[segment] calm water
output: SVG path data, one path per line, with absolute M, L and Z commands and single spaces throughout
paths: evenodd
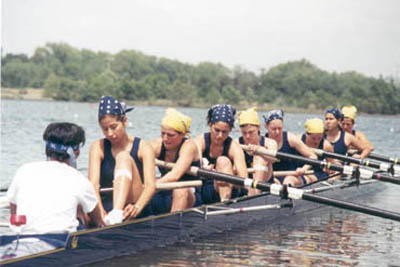
M 219 234 L 131 256 L 114 259 L 100 265 L 107 266 L 155 265 L 163 266 L 174 265 L 215 265 L 222 266 L 245 265 L 279 265 L 283 266 L 298 265 L 334 266 L 338 265 L 361 266 L 400 266 L 400 223 L 355 213 L 341 211 L 337 209 L 331 209 L 321 215 L 297 221 L 288 227 L 272 228 L 262 222 L 255 224 L 249 229 L 243 229 L 233 232 Z M 45 158 L 42 133 L 49 122 L 68 121 L 77 123 L 84 127 L 87 141 L 78 160 L 78 168 L 87 173 L 89 144 L 102 136 L 97 121 L 97 104 L 54 102 L 1 100 L 1 147 L 0 188 L 7 188 L 17 168 L 24 163 Z M 400 118 L 391 116 L 358 116 L 357 121 L 357 128 L 363 131 L 377 147 L 376 152 L 390 156 L 400 156 L 398 141 L 400 134 Z M 128 132 L 148 140 L 159 136 L 159 126 L 166 108 L 158 107 L 138 107 L 128 114 L 129 123 Z M 368 200 L 368 205 L 400 212 L 399 186 L 389 185 L 385 192 Z M 181 108 L 181 110 L 192 117 L 192 135 L 195 136 L 207 130 L 205 119 L 206 109 Z M 306 119 L 316 116 L 309 114 L 285 114 L 285 129 L 301 134 Z M 7 211 L 2 210 L 0 214 L 2 221 L 6 220 Z M 233 136 L 238 137 L 238 129 L 233 131 Z

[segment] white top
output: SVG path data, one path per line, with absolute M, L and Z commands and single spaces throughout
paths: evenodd
M 85 176 L 75 169 L 66 164 L 55 161 L 40 161 L 26 164 L 19 168 L 7 192 L 7 197 L 9 201 L 17 206 L 17 215 L 26 215 L 27 223 L 22 230 L 22 234 L 36 234 L 53 233 L 72 232 L 76 230 L 79 223 L 76 217 L 78 204 L 82 206 L 84 212 L 92 212 L 97 203 L 97 200 L 93 186 Z

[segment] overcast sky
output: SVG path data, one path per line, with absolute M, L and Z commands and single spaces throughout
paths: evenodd
M 32 55 L 37 47 L 43 46 L 48 42 L 66 42 L 74 47 L 116 53 L 123 49 L 137 50 L 149 55 L 168 58 L 194 64 L 204 61 L 218 62 L 230 67 L 239 65 L 246 69 L 257 72 L 285 62 L 305 58 L 323 70 L 341 72 L 353 70 L 371 76 L 400 76 L 400 1 L 396 0 L 247 0 L 168 0 L 164 1 L 138 0 L 2 0 L 2 43 L 3 53 L 23 53 Z

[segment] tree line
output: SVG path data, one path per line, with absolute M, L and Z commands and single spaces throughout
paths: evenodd
M 142 101 L 164 99 L 170 100 L 181 106 L 191 106 L 195 104 L 209 104 L 224 103 L 237 104 L 241 102 L 287 106 L 309 109 L 323 109 L 351 104 L 356 105 L 360 111 L 369 113 L 396 114 L 400 113 L 400 86 L 396 86 L 392 79 L 388 79 L 368 77 L 356 72 L 332 73 L 320 69 L 305 59 L 283 63 L 257 74 L 238 66 L 229 68 L 221 64 L 203 62 L 195 65 L 183 63 L 175 60 L 146 55 L 134 50 L 124 50 L 114 54 L 103 52 L 96 52 L 86 49 L 78 49 L 64 43 L 49 43 L 42 47 L 38 47 L 31 58 L 24 54 L 7 54 L 1 58 L 1 86 L 5 88 L 44 88 L 45 96 L 55 100 L 72 101 L 95 102 L 103 95 L 112 95 L 120 99 L 135 101 Z

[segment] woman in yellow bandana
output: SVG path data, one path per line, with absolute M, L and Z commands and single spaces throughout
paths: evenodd
M 334 152 L 334 148 L 328 141 L 323 138 L 324 128 L 324 123 L 321 119 L 315 118 L 313 119 L 308 119 L 304 125 L 306 132 L 301 136 L 301 140 L 309 147 L 311 148 L 324 150 L 330 152 Z M 304 175 L 304 179 L 307 184 L 318 180 L 320 181 L 324 180 L 328 178 L 329 173 L 325 171 L 319 167 L 313 167 L 314 174 L 310 175 Z M 334 160 L 328 159 L 329 162 Z M 320 157 L 319 160 L 323 160 Z
M 163 168 L 158 168 L 163 176 L 156 183 L 164 183 L 199 179 L 185 173 L 190 166 L 195 166 L 200 167 L 200 156 L 196 144 L 188 135 L 190 130 L 191 118 L 172 108 L 168 108 L 162 121 L 161 128 L 161 137 L 156 139 L 151 142 L 156 158 L 168 162 L 176 162 L 175 166 L 170 171 Z M 158 214 L 162 213 L 179 211 L 188 208 L 201 204 L 200 190 L 192 188 L 183 188 L 166 191 L 159 191 L 153 198 L 152 203 L 153 213 Z
M 357 115 L 357 109 L 354 105 L 350 105 L 348 106 L 344 106 L 341 110 L 344 116 L 344 117 L 341 123 L 343 130 L 355 136 L 355 137 L 372 151 L 374 150 L 374 146 L 372 144 L 367 138 L 364 133 L 358 130 L 355 130 L 354 127 L 355 123 L 355 119 Z M 350 149 L 354 149 L 354 147 L 350 147 Z
M 274 140 L 260 135 L 260 121 L 255 107 L 253 107 L 238 113 L 239 124 L 242 135 L 238 140 L 239 144 L 249 145 L 253 145 L 262 146 L 269 149 L 276 150 L 278 146 Z M 255 172 L 251 175 L 254 180 L 261 181 L 265 182 L 269 180 L 272 174 L 272 162 L 260 156 L 253 155 L 253 153 L 244 151 L 245 156 L 246 164 L 248 168 L 254 168 Z M 260 193 L 260 191 L 256 189 L 249 189 L 248 195 L 254 195 Z

